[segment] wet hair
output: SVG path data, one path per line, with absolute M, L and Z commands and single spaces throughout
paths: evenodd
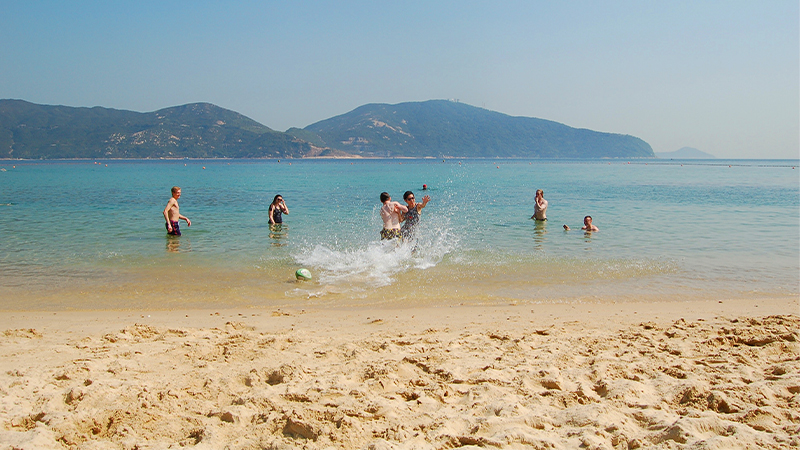
M 391 198 L 389 194 L 386 192 L 382 192 L 380 195 L 380 200 L 382 204 Z
M 173 186 L 171 189 L 172 194 L 177 193 L 175 192 L 181 191 L 181 188 L 177 186 Z
M 584 221 L 586 221 L 586 219 L 592 219 L 592 217 L 588 215 L 584 217 Z
M 406 191 L 403 195 L 403 199 L 406 200 L 409 198 L 407 197 L 414 195 L 412 191 Z
M 275 204 L 278 198 L 282 198 L 282 195 L 278 194 L 273 198 L 272 204 Z
M 538 196 L 540 194 L 542 194 L 543 197 L 543 191 L 541 189 L 537 189 L 535 195 Z

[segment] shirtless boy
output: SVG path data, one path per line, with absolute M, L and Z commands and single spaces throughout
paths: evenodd
M 381 217 L 384 223 L 383 229 L 381 230 L 380 235 L 382 240 L 387 239 L 402 238 L 400 223 L 400 213 L 407 213 L 409 208 L 397 202 L 392 201 L 388 193 L 384 192 L 380 194 L 380 200 L 383 204 L 380 210 Z
M 592 224 L 592 217 L 588 215 L 584 217 L 584 225 L 581 229 L 588 232 L 599 231 L 599 228 Z M 568 231 L 570 229 L 566 224 L 562 226 L 564 227 L 564 229 Z
M 191 221 L 186 217 L 180 214 L 179 209 L 178 200 L 181 195 L 181 188 L 176 186 L 171 188 L 172 198 L 170 198 L 163 212 L 166 222 L 166 228 L 169 235 L 180 236 L 181 234 L 179 227 L 179 219 L 186 221 L 187 226 L 191 226 Z

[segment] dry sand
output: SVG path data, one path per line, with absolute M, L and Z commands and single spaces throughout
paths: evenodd
M 0 449 L 162 449 L 166 448 L 231 449 L 436 449 L 459 448 L 553 449 L 708 448 L 790 448 L 800 446 L 800 304 L 797 298 L 752 301 L 534 305 L 388 310 L 272 310 L 111 312 L 6 312 L 0 319 Z

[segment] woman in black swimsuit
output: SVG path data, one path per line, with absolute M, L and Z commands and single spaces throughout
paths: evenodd
M 282 214 L 289 214 L 289 211 L 281 195 L 276 195 L 273 200 L 269 207 L 269 224 L 282 224 Z

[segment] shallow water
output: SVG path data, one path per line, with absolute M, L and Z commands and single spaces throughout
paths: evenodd
M 34 162 L 0 161 L 0 223 L 0 309 L 89 309 L 425 305 L 612 301 L 797 296 L 800 287 L 800 172 L 797 161 L 635 161 L 425 160 L 90 161 Z M 398 245 L 380 241 L 379 192 L 388 191 L 396 201 L 410 188 L 419 200 L 426 193 L 433 198 L 421 216 L 418 242 Z M 162 213 L 173 185 L 182 186 L 181 212 L 193 221 L 180 238 L 166 237 Z M 276 193 L 283 195 L 290 210 L 281 229 L 269 229 L 266 209 Z M 530 221 L 534 190 L 542 188 L 549 203 L 547 223 Z M 601 231 L 585 235 L 579 229 L 584 215 L 591 214 Z M 295 282 L 293 274 L 298 267 L 307 267 L 315 275 L 312 282 Z

